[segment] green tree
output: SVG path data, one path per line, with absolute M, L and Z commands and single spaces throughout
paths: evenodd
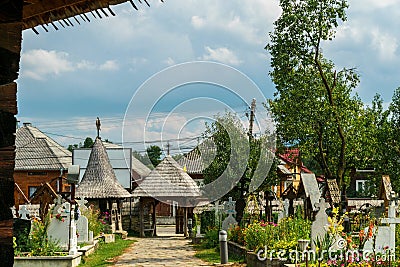
M 91 148 L 93 146 L 94 142 L 92 138 L 88 137 L 85 138 L 87 139 L 85 139 L 83 144 L 83 148 Z
M 77 144 L 72 144 L 74 145 L 70 144 L 67 149 L 72 152 L 73 150 L 79 148 L 79 145 Z
M 201 154 L 203 161 L 207 167 L 203 172 L 205 185 L 216 182 L 214 186 L 207 188 L 209 195 L 218 195 L 219 191 L 227 191 L 231 188 L 233 188 L 224 198 L 231 196 L 235 199 L 241 198 L 241 188 L 248 192 L 255 171 L 262 172 L 262 177 L 263 183 L 260 189 L 267 189 L 271 185 L 276 183 L 276 178 L 273 173 L 264 180 L 268 173 L 269 169 L 256 169 L 262 160 L 268 162 L 273 161 L 273 153 L 267 154 L 260 154 L 268 140 L 267 134 L 257 139 L 251 138 L 249 143 L 247 133 L 243 126 L 242 122 L 233 113 L 227 113 L 222 116 L 216 116 L 214 122 L 210 124 L 206 124 L 206 130 L 203 135 L 207 142 L 208 149 L 214 151 L 214 153 L 209 152 Z M 269 159 L 267 155 L 271 156 Z
M 156 167 L 161 161 L 161 159 L 162 151 L 160 147 L 155 145 L 152 145 L 146 149 L 147 155 L 154 167 Z
M 150 160 L 147 156 L 141 154 L 141 153 L 137 151 L 133 151 L 132 153 L 133 157 L 135 157 L 137 159 L 149 168 L 151 169 L 155 168 L 154 167 Z
M 356 154 L 359 150 L 358 141 L 367 139 L 367 134 L 361 126 L 359 121 L 364 119 L 366 115 L 361 100 L 356 96 L 352 96 L 352 91 L 358 84 L 359 78 L 354 69 L 348 69 L 344 68 L 338 71 L 333 62 L 323 57 L 322 47 L 325 42 L 333 39 L 340 20 L 345 22 L 346 18 L 347 0 L 281 0 L 282 14 L 275 23 L 275 29 L 270 35 L 271 41 L 266 47 L 272 56 L 271 61 L 272 70 L 270 75 L 276 87 L 274 98 L 269 104 L 277 122 L 277 134 L 283 144 L 299 146 L 303 156 L 317 162 L 324 175 L 329 179 L 337 179 L 340 187 L 345 180 L 346 172 L 350 167 L 348 163 L 357 161 Z
M 400 189 L 400 183 L 399 179 L 394 179 L 400 176 L 400 137 L 399 133 L 400 125 L 400 87 L 395 90 L 390 104 L 388 110 L 383 111 L 382 107 L 383 101 L 379 101 L 377 107 L 381 110 L 379 119 L 376 123 L 379 128 L 377 136 L 377 143 L 379 144 L 376 149 L 376 159 L 373 166 L 375 168 L 377 175 L 377 181 L 374 183 L 379 186 L 380 180 L 380 175 L 385 174 L 390 175 L 393 188 L 396 192 Z

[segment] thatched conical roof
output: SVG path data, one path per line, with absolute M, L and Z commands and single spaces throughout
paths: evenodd
M 166 198 L 195 198 L 201 195 L 200 189 L 196 183 L 182 168 L 172 157 L 168 155 L 157 166 L 139 185 L 133 192 L 133 196 L 137 197 L 141 197 Z
M 131 197 L 131 194 L 118 182 L 108 157 L 106 150 L 99 137 L 97 137 L 92 148 L 86 170 L 76 191 L 76 197 L 79 198 L 97 199 L 116 198 L 122 198 Z

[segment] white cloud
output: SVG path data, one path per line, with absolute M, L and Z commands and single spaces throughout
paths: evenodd
M 83 60 L 79 62 L 76 65 L 76 66 L 78 69 L 82 69 L 91 70 L 96 68 L 96 65 L 94 63 L 87 60 Z
M 99 70 L 109 70 L 114 71 L 119 69 L 119 67 L 116 61 L 114 60 L 108 60 L 99 66 Z
M 162 62 L 166 64 L 169 66 L 175 65 L 175 61 L 170 57 L 167 58 L 167 59 Z
M 203 55 L 202 59 L 205 60 L 214 60 L 223 63 L 236 66 L 241 64 L 242 62 L 234 53 L 234 52 L 229 49 L 225 47 L 222 47 L 214 49 L 206 45 L 205 49 L 207 53 L 208 54 Z
M 73 65 L 68 59 L 68 53 L 64 52 L 58 52 L 53 50 L 49 51 L 41 49 L 34 49 L 22 54 L 21 59 L 21 65 L 23 65 L 22 71 L 21 75 L 37 80 L 44 80 L 50 75 L 60 75 L 61 73 L 73 71 L 74 70 Z
M 33 49 L 23 53 L 21 57 L 21 76 L 37 80 L 47 80 L 48 77 L 53 76 L 58 76 L 64 73 L 78 70 L 100 70 L 111 71 L 118 70 L 119 66 L 115 60 L 108 60 L 99 65 L 93 62 L 84 59 L 76 63 L 71 60 L 68 53 L 61 51 L 38 49 Z
M 375 11 L 373 10 L 380 9 L 390 8 L 393 6 L 398 4 L 398 0 L 378 0 L 380 1 L 374 0 L 363 0 L 361 1 L 351 1 L 350 5 L 353 6 L 353 4 L 359 8 L 366 10 Z
M 372 38 L 371 42 L 374 49 L 378 51 L 379 57 L 381 60 L 386 61 L 394 60 L 396 57 L 396 52 L 398 47 L 398 43 L 396 37 L 387 33 L 383 32 L 376 28 L 371 31 Z
M 196 15 L 194 16 L 192 16 L 191 21 L 192 26 L 197 29 L 202 28 L 205 24 L 205 20 L 202 18 Z

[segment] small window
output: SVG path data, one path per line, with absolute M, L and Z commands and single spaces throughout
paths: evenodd
M 365 189 L 366 181 L 367 180 L 357 180 L 356 183 L 356 191 L 363 191 Z
M 47 172 L 39 171 L 30 171 L 32 172 L 28 172 L 28 176 L 46 176 L 47 174 Z
M 28 189 L 29 198 L 31 198 L 36 191 L 38 187 L 34 186 L 29 186 Z

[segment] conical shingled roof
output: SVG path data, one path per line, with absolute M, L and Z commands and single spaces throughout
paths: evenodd
M 114 198 L 125 198 L 133 196 L 118 182 L 108 157 L 106 150 L 99 137 L 97 137 L 92 148 L 86 170 L 76 191 L 76 197 L 79 198 L 97 199 Z
M 139 185 L 133 192 L 133 196 L 138 197 L 170 198 L 195 198 L 201 195 L 200 189 L 196 183 L 182 168 L 172 157 L 168 155 L 158 165 Z

